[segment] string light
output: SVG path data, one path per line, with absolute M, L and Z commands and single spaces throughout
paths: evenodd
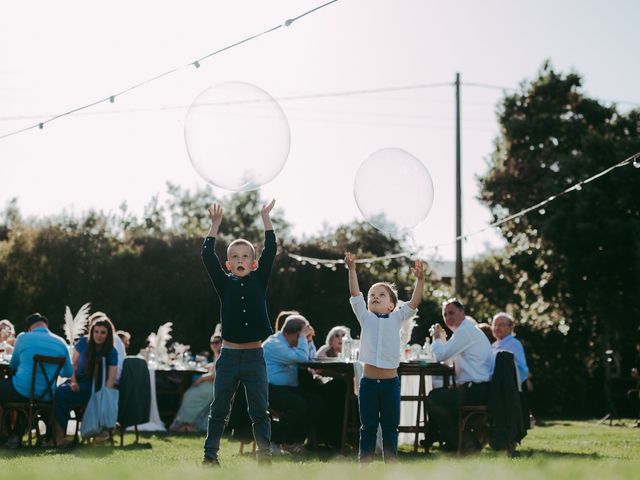
M 437 253 L 440 246 L 448 246 L 460 240 L 466 241 L 468 237 L 473 236 L 491 229 L 495 229 L 499 232 L 500 226 L 510 221 L 520 223 L 520 218 L 532 211 L 537 210 L 539 214 L 544 215 L 547 211 L 542 207 L 562 196 L 572 191 L 581 191 L 584 185 L 604 176 L 617 169 L 631 164 L 636 168 L 640 168 L 640 151 L 603 170 L 592 176 L 569 187 L 557 194 L 553 195 L 538 203 L 511 215 L 507 216 L 492 223 L 481 229 L 455 237 L 452 241 L 436 244 L 421 248 L 419 252 L 414 251 L 410 252 L 409 251 L 377 257 L 362 259 L 357 259 L 356 263 L 364 264 L 370 267 L 372 263 L 398 258 L 413 257 L 419 253 L 423 253 L 432 249 Z M 343 264 L 344 260 L 313 258 L 291 253 L 288 253 L 290 257 L 301 262 L 307 262 L 316 264 L 316 268 L 336 264 Z
M 70 115 L 79 111 L 84 110 L 104 102 L 114 103 L 115 98 L 164 77 L 174 73 L 186 66 L 183 66 L 172 69 L 148 79 L 110 96 L 54 116 L 46 120 L 24 128 L 0 135 L 0 140 L 35 128 L 43 129 L 44 124 L 54 121 L 64 116 Z M 339 0 L 332 0 L 288 20 L 283 23 L 268 29 L 208 54 L 187 64 L 186 67 L 194 66 L 198 70 L 202 61 L 217 54 L 235 47 L 254 39 L 272 32 L 279 29 L 284 25 L 288 26 L 299 19 L 329 5 Z

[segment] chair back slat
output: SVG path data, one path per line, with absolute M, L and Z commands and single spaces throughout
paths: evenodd
M 57 380 L 60 373 L 66 362 L 66 358 L 64 357 L 49 356 L 36 354 L 33 358 L 34 362 L 33 366 L 30 393 L 30 402 L 43 402 L 48 400 L 46 398 L 49 394 L 49 400 L 53 400 L 57 384 Z M 43 392 L 36 397 L 35 386 L 38 370 L 40 371 L 46 382 L 46 386 Z M 56 365 L 52 376 L 50 378 L 45 367 L 46 364 Z

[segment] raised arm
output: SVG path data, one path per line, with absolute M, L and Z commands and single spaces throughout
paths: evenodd
M 271 202 L 263 206 L 261 210 L 261 214 L 264 226 L 264 231 L 273 230 L 273 226 L 270 217 L 270 213 L 273 208 L 275 204 L 275 198 Z
M 204 264 L 211 279 L 218 293 L 222 294 L 227 276 L 215 252 L 215 244 L 223 216 L 223 212 L 222 207 L 218 204 L 214 204 L 207 209 L 211 220 L 211 225 L 202 247 L 201 253 Z
M 219 229 L 222 219 L 223 212 L 222 207 L 218 204 L 213 204 L 208 210 L 211 221 L 211 225 L 207 235 L 209 237 L 217 237 Z
M 415 310 L 418 307 L 422 300 L 424 285 L 424 263 L 420 260 L 416 260 L 415 265 L 412 271 L 416 278 L 416 281 L 413 293 L 409 303 L 410 307 Z
M 353 297 L 360 295 L 360 291 L 357 277 L 356 268 L 356 258 L 354 254 L 347 252 L 345 255 L 344 261 L 348 269 L 348 275 L 350 295 Z
M 275 204 L 275 198 L 271 202 L 263 206 L 261 210 L 261 216 L 263 221 L 265 233 L 264 247 L 259 259 L 256 273 L 259 279 L 260 278 L 264 285 L 268 283 L 275 258 L 277 249 L 276 244 L 276 239 L 272 223 L 270 217 L 270 213 Z

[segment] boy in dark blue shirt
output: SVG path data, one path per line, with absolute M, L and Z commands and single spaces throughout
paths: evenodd
M 214 383 L 214 399 L 211 405 L 206 439 L 204 445 L 204 464 L 219 465 L 218 454 L 220 443 L 233 396 L 241 382 L 244 387 L 256 442 L 258 461 L 268 463 L 271 459 L 271 428 L 268 410 L 268 382 L 261 342 L 272 333 L 266 306 L 266 290 L 276 252 L 276 240 L 269 214 L 273 208 L 275 199 L 260 210 L 265 230 L 264 248 L 258 262 L 253 244 L 243 239 L 236 239 L 228 245 L 226 266 L 230 273 L 224 271 L 214 249 L 215 240 L 222 220 L 222 207 L 216 203 L 208 210 L 212 223 L 202 248 L 202 258 L 220 300 L 220 312 L 223 343 L 221 353 L 216 365 L 216 377 Z

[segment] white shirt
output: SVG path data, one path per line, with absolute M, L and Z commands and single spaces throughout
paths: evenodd
M 117 371 L 115 382 L 117 384 L 119 380 L 122 370 L 123 364 L 126 354 L 126 352 L 124 344 L 118 335 L 114 335 L 114 348 L 116 349 L 118 358 Z
M 361 335 L 359 357 L 361 362 L 381 368 L 398 368 L 400 358 L 400 328 L 403 321 L 412 317 L 417 313 L 417 309 L 412 309 L 408 303 L 403 304 L 400 308 L 390 313 L 388 318 L 380 317 L 368 310 L 363 295 L 350 297 L 351 306 L 361 326 Z
M 456 374 L 456 380 L 458 384 L 470 382 L 478 383 L 490 381 L 493 372 L 495 360 L 491 346 L 485 334 L 469 320 L 464 319 L 448 341 L 444 342 L 439 339 L 433 341 L 433 351 L 437 361 L 443 362 L 453 358 Z

